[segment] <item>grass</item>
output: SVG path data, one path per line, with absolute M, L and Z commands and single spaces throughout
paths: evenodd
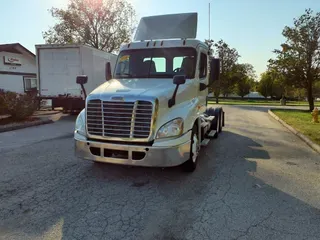
M 303 134 L 308 137 L 314 142 L 320 145 L 320 123 L 313 123 L 311 113 L 306 111 L 292 110 L 286 110 L 274 109 L 276 110 L 272 110 L 277 116 L 297 130 L 301 132 Z
M 252 105 L 271 106 L 280 106 L 280 101 L 268 100 L 240 100 L 223 99 L 219 99 L 219 104 L 224 105 Z M 308 102 L 304 101 L 287 101 L 286 107 L 287 106 L 309 106 Z M 215 104 L 215 100 L 209 100 L 208 103 L 211 104 Z M 320 102 L 315 102 L 315 106 L 320 107 Z

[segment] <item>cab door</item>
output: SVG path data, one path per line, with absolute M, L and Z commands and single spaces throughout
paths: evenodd
M 208 50 L 203 47 L 199 46 L 198 53 L 198 60 L 197 69 L 196 73 L 199 80 L 197 88 L 198 94 L 200 111 L 203 112 L 206 110 L 206 101 L 208 94 L 208 87 L 205 86 L 207 86 L 209 82 L 208 65 Z

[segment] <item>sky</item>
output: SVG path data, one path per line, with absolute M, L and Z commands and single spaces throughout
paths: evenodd
M 203 40 L 209 37 L 209 13 L 208 6 L 210 1 L 211 5 L 211 39 L 217 41 L 222 39 L 232 47 L 237 49 L 241 57 L 238 62 L 245 63 L 249 63 L 253 65 L 258 76 L 266 70 L 267 61 L 274 56 L 272 51 L 280 46 L 285 40 L 282 35 L 282 31 L 285 26 L 293 26 L 293 18 L 297 18 L 304 13 L 305 8 L 311 8 L 315 11 L 320 11 L 320 0 L 129 0 L 133 5 L 137 14 L 137 18 L 145 16 L 176 13 L 193 12 L 198 12 L 198 27 L 197 38 Z M 0 21 L 0 44 L 17 42 L 21 44 L 32 52 L 35 52 L 35 44 L 41 44 L 45 43 L 42 37 L 42 32 L 48 30 L 48 28 L 54 24 L 54 20 L 48 11 L 51 7 L 65 8 L 68 4 L 68 0 L 16 0 L 12 1 L 0 0 L 0 14 L 2 21 Z

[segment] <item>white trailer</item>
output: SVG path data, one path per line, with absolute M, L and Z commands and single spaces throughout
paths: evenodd
M 112 70 L 114 68 L 117 57 L 115 54 L 108 53 L 85 45 L 75 44 L 42 44 L 40 45 L 35 45 L 36 51 L 37 75 L 38 91 L 40 100 L 46 99 L 51 100 L 51 104 L 52 108 L 61 107 L 66 111 L 81 110 L 85 107 L 85 94 L 80 85 L 76 83 L 76 77 L 79 75 L 84 75 L 88 76 L 88 81 L 84 86 L 84 91 L 88 94 L 100 85 L 106 81 L 105 74 L 106 63 L 110 62 Z

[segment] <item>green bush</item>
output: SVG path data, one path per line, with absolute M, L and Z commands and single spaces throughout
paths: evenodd
M 23 120 L 27 118 L 33 114 L 37 109 L 38 105 L 35 94 L 20 94 L 13 92 L 5 92 L 3 97 L 4 105 L 5 109 L 10 116 L 15 120 Z

